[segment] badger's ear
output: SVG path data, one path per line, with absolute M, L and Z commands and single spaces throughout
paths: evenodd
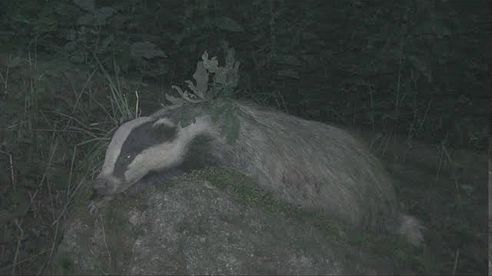
M 157 120 L 153 123 L 151 128 L 152 134 L 159 138 L 159 140 L 172 140 L 175 136 L 177 132 L 177 129 L 176 124 L 167 118 L 162 118 Z

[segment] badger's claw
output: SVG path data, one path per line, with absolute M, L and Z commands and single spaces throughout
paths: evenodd
M 106 203 L 110 201 L 113 197 L 114 196 L 103 196 L 105 197 L 100 197 L 96 199 L 91 200 L 88 205 L 88 210 L 90 215 L 96 215 L 100 209 L 104 208 L 106 205 Z
M 98 213 L 98 209 L 97 205 L 95 201 L 91 201 L 88 205 L 88 210 L 90 215 L 93 216 L 97 214 Z

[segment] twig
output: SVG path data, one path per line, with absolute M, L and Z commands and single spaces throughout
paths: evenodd
M 29 193 L 30 199 L 29 205 L 27 209 L 29 210 L 33 204 L 34 201 L 37 196 L 37 195 L 41 189 L 41 187 L 43 184 L 47 176 L 48 170 L 50 167 L 57 148 L 58 143 L 57 139 L 53 147 L 51 149 L 50 155 L 48 159 L 47 165 L 39 183 L 37 188 L 32 196 Z
M 50 263 L 57 243 L 58 234 L 59 230 L 59 225 L 61 224 L 57 224 L 56 227 L 54 236 L 53 241 L 51 247 L 49 251 L 50 252 L 48 257 L 46 261 L 41 267 L 38 272 L 37 275 L 41 275 L 46 267 L 48 263 Z
M 453 276 L 456 275 L 456 272 L 458 264 L 459 256 L 460 254 L 459 247 L 456 251 L 455 258 L 453 266 L 452 274 Z
M 139 97 L 138 90 L 135 90 L 136 103 L 135 104 L 135 117 L 139 117 Z
M 14 264 L 10 264 L 6 266 L 0 268 L 0 271 L 5 271 L 10 268 L 10 267 L 14 265 L 18 265 L 26 262 L 32 259 L 48 252 L 50 251 L 47 249 L 43 251 L 41 251 L 41 252 L 31 256 L 25 258 L 21 260 Z
M 15 219 L 15 224 L 19 231 L 20 232 L 18 236 L 17 237 L 17 242 L 15 254 L 12 263 L 11 275 L 15 275 L 16 271 L 16 267 L 17 261 L 19 254 L 21 242 L 23 240 L 24 232 L 19 222 L 19 220 Z
M 9 163 L 11 178 L 11 183 L 13 186 L 15 192 L 16 182 L 14 176 L 14 170 L 12 154 L 9 153 L 8 156 L 9 154 Z
M 105 234 L 104 221 L 101 215 L 99 215 L 99 219 L 101 222 L 102 231 L 104 243 L 106 248 L 109 260 L 109 265 L 112 266 L 112 262 L 111 253 L 109 249 L 109 247 L 107 243 L 106 235 Z
M 16 192 L 16 183 L 14 173 L 13 158 L 11 153 L 3 151 L 0 151 L 2 153 L 8 156 L 9 160 L 9 166 L 10 172 L 11 184 L 14 192 L 15 190 Z
M 75 157 L 77 153 L 77 146 L 76 144 L 73 148 L 73 150 L 70 167 L 69 174 L 67 189 L 67 199 L 69 199 L 70 191 L 71 185 L 72 187 L 73 170 L 75 161 Z
M 61 218 L 65 213 L 71 203 L 72 202 L 75 195 L 81 185 L 84 181 L 83 179 L 82 179 L 77 186 L 73 192 L 70 196 L 69 200 L 67 200 L 67 202 L 64 206 L 62 210 L 56 219 L 52 222 L 51 226 L 53 226 L 59 222 Z

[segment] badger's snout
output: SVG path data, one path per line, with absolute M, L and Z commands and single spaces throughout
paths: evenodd
M 101 195 L 110 195 L 115 193 L 117 188 L 121 185 L 121 181 L 116 178 L 109 176 L 104 176 L 100 175 L 94 179 L 93 187 L 94 191 L 94 194 Z
M 100 175 L 93 180 L 93 190 L 92 194 L 90 198 L 91 200 L 88 206 L 90 214 L 95 214 L 99 208 L 101 208 L 107 201 L 111 200 L 112 196 L 118 187 L 119 183 L 118 179 L 113 177 L 109 176 Z

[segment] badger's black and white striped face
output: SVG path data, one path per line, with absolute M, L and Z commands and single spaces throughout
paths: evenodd
M 102 169 L 100 175 L 96 178 L 94 188 L 99 195 L 108 195 L 124 191 L 149 173 L 155 171 L 159 171 L 172 168 L 180 164 L 185 156 L 187 146 L 194 137 L 204 131 L 208 126 L 209 121 L 205 118 L 197 118 L 194 123 L 183 128 L 176 124 L 168 118 L 140 117 L 124 124 L 117 129 L 108 147 Z

